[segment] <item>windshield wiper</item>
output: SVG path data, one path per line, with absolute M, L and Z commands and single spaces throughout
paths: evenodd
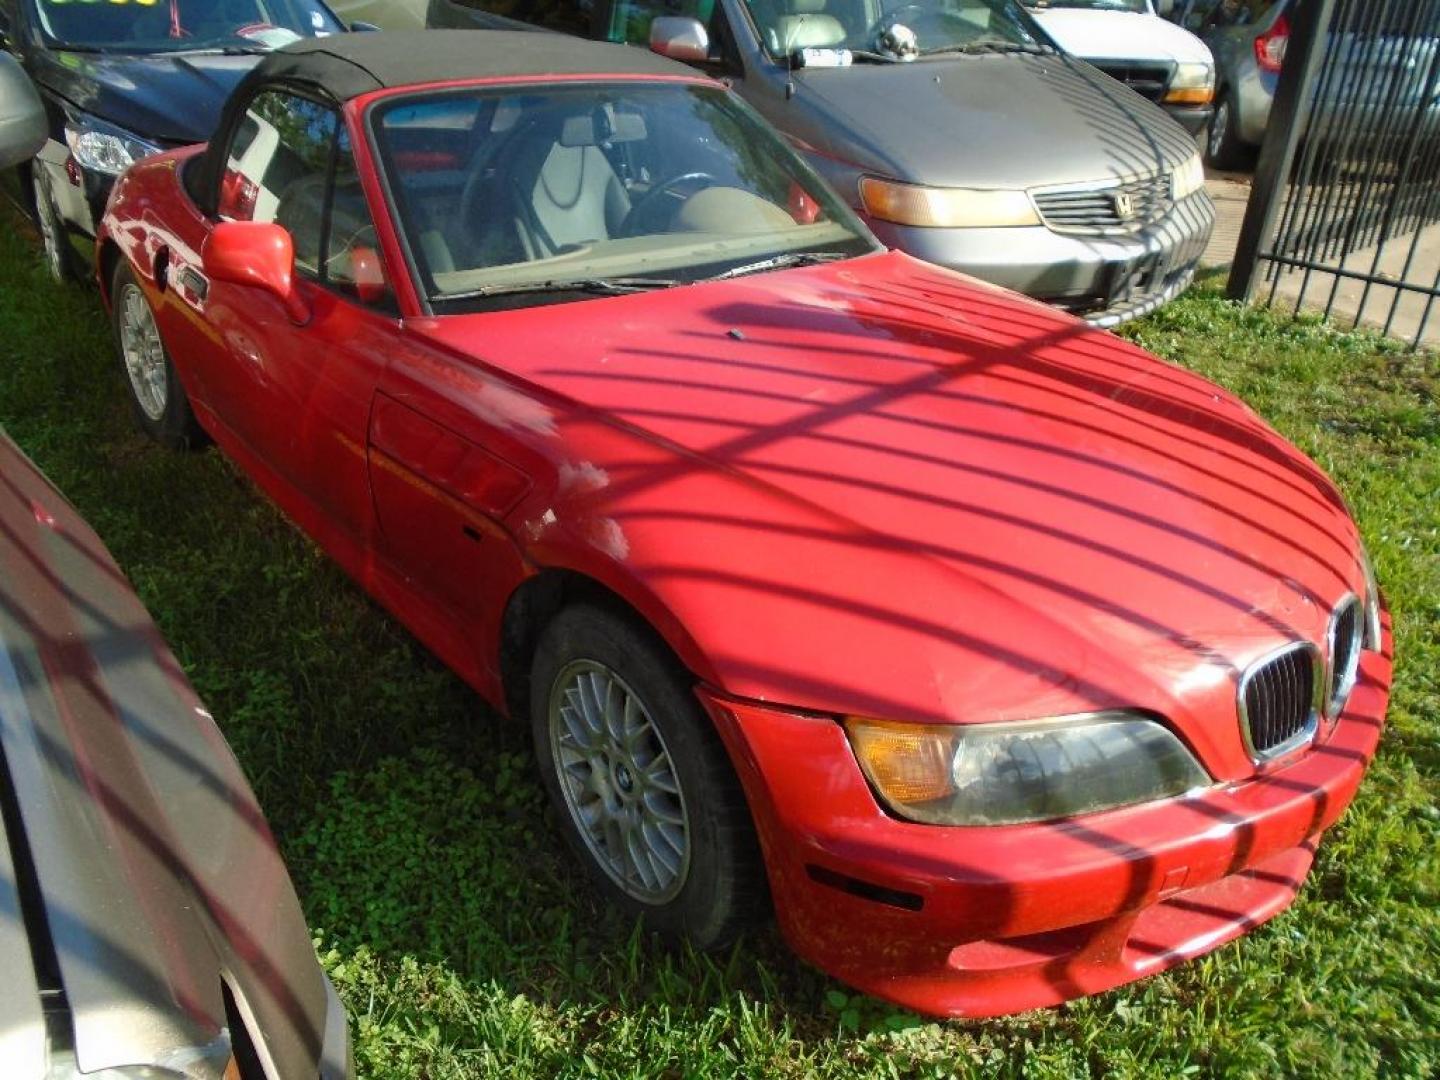
M 1048 55 L 1048 50 L 1036 43 L 1023 43 L 991 40 L 971 42 L 959 45 L 941 46 L 921 51 L 920 56 L 930 56 L 948 54 L 957 54 L 974 55 L 984 53 L 1022 53 L 1036 55 Z
M 845 259 L 852 256 L 842 252 L 817 252 L 788 253 L 751 263 L 742 265 L 704 279 L 706 281 L 717 281 L 735 278 L 750 274 L 789 267 L 811 265 Z
M 484 286 L 462 293 L 440 294 L 436 300 L 453 301 L 519 294 L 576 292 L 603 295 L 620 295 L 678 286 L 686 283 L 676 279 L 632 276 L 569 280 L 557 280 Z

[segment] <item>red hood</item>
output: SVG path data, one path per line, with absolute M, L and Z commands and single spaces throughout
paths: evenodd
M 432 336 L 587 408 L 566 436 L 579 470 L 603 478 L 533 506 L 585 524 L 688 628 L 722 686 L 733 693 L 829 711 L 959 722 L 1042 715 L 1115 705 L 1146 707 L 1172 717 L 1220 775 L 1250 772 L 1235 731 L 1235 671 L 1285 639 L 1322 640 L 1327 614 L 1346 591 L 1362 591 L 1355 530 L 1336 490 L 1320 471 L 1230 394 L 1115 337 L 1024 299 L 895 254 L 577 305 L 505 314 L 506 340 L 523 343 L 503 357 L 475 344 L 496 340 L 490 314 L 429 322 Z

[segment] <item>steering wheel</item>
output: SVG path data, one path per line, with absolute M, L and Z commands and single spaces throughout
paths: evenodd
M 456 235 L 473 247 L 493 223 L 491 216 L 496 212 L 497 177 L 491 174 L 489 166 L 520 143 L 521 136 L 534 130 L 535 124 L 519 124 L 507 135 L 487 140 L 466 165 L 466 176 L 459 199 L 459 220 Z
M 718 178 L 704 171 L 692 171 L 674 175 L 658 183 L 652 187 L 634 203 L 616 231 L 616 238 L 632 237 L 635 227 L 644 219 L 644 214 L 653 208 L 662 196 L 674 194 L 674 189 L 685 183 L 700 181 L 706 181 L 705 187 L 719 184 Z

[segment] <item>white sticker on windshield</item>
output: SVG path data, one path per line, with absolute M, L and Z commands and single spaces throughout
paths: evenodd
M 800 66 L 809 67 L 840 67 L 851 66 L 853 59 L 850 49 L 811 48 L 804 48 L 799 51 Z
M 324 29 L 325 23 L 324 17 L 320 11 L 313 11 L 309 14 L 313 29 L 320 30 Z

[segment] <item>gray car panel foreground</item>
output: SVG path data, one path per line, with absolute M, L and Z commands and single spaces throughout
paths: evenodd
M 249 1039 L 271 1078 L 345 1076 L 350 1066 L 342 1011 L 316 959 L 296 896 L 267 824 L 231 752 L 140 603 L 94 533 L 9 441 L 0 436 L 0 737 L 8 794 L 26 842 L 6 849 L 19 863 L 11 882 L 32 879 L 31 919 L 0 905 L 9 941 L 22 921 L 42 991 L 52 962 L 63 1009 L 48 1027 L 46 1070 L 4 1075 L 30 1080 L 125 1066 L 146 1066 L 197 1080 L 223 1076 L 233 1048 Z
M 12 815 L 0 812 L 0 972 L 4 973 L 5 984 L 0 996 L 0 1060 L 15 1076 L 26 1079 L 45 1076 L 46 1058 L 45 1023 L 40 992 L 21 906 L 21 893 L 18 885 L 16 861 L 11 854 L 11 837 L 5 820 Z M 0 811 L 5 809 L 4 801 L 0 801 Z M 5 662 L 0 652 L 0 665 Z

